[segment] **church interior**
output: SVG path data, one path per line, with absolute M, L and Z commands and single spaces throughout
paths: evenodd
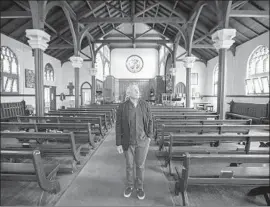
M 270 206 L 269 142 L 269 1 L 262 0 L 100 0 L 1 0 L 1 7 L 1 146 L 1 206 L 214 206 Z M 125 198 L 123 194 L 125 179 L 125 156 L 118 153 L 116 147 L 116 126 L 120 106 L 130 99 L 126 91 L 130 85 L 137 85 L 140 92 L 140 99 L 146 102 L 150 109 L 153 123 L 153 135 L 145 163 L 144 189 L 146 196 L 144 200 L 140 200 L 132 193 L 131 198 Z

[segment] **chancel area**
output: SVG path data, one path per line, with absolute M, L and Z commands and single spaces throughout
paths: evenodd
M 270 206 L 269 143 L 269 1 L 245 0 L 210 1 L 198 0 L 66 0 L 59 1 L 46 0 L 1 0 L 1 127 L 1 205 L 6 206 L 215 206 Z M 131 86 L 139 87 L 139 99 L 147 105 L 153 127 L 144 168 L 144 199 L 139 200 L 134 191 L 128 199 L 123 195 L 126 179 L 126 155 L 117 153 L 116 130 L 120 118 L 130 115 L 131 109 L 125 114 L 120 113 L 122 106 L 132 98 L 126 90 Z

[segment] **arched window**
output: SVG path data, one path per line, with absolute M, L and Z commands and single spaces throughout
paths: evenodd
M 18 60 L 16 55 L 10 48 L 5 46 L 1 46 L 1 92 L 4 93 L 18 93 L 19 91 L 19 83 L 18 85 L 19 79 L 19 69 Z
M 81 105 L 90 105 L 91 103 L 91 89 L 92 87 L 90 83 L 88 82 L 84 82 L 81 86 Z
M 44 79 L 48 81 L 54 81 L 54 70 L 51 64 L 49 63 L 48 62 L 45 66 L 44 75 Z
M 267 47 L 263 46 L 258 46 L 251 54 L 248 61 L 247 67 L 246 88 L 246 94 L 250 95 L 251 94 L 268 94 L 269 92 L 269 50 Z
M 184 83 L 180 82 L 176 84 L 175 89 L 175 93 L 177 96 L 178 97 L 184 97 L 185 95 L 183 94 L 186 94 L 186 88 Z
M 217 96 L 218 90 L 218 80 L 219 68 L 217 64 L 214 70 L 213 77 L 214 90 L 213 93 L 214 91 L 214 96 Z

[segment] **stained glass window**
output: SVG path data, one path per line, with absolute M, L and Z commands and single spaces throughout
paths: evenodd
M 249 94 L 265 94 L 269 93 L 269 81 L 268 83 L 269 77 L 269 50 L 267 47 L 263 46 L 258 46 L 251 54 L 248 61 L 247 68 L 246 89 L 246 93 Z
M 214 88 L 214 96 L 217 96 L 218 90 L 218 80 L 219 68 L 217 64 L 214 70 L 213 78 Z
M 44 75 L 44 79 L 48 81 L 54 81 L 54 70 L 51 64 L 49 63 L 48 62 L 45 66 Z
M 1 52 L 0 50 L 1 56 L 1 92 L 4 93 L 18 93 L 19 87 L 18 89 L 19 85 L 18 83 L 19 81 L 19 69 L 18 60 L 16 55 L 9 47 L 5 46 L 1 46 Z

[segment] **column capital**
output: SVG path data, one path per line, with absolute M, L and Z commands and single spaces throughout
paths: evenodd
M 212 39 L 214 42 L 214 46 L 217 50 L 222 49 L 229 49 L 231 46 L 235 41 L 231 39 L 234 38 L 236 35 L 236 29 L 221 29 L 212 34 Z
M 37 49 L 46 50 L 48 46 L 47 41 L 48 43 L 50 39 L 50 35 L 44 31 L 43 30 L 35 29 L 27 29 L 26 32 L 26 37 L 29 38 L 28 42 L 32 49 Z
M 192 68 L 196 59 L 196 57 L 192 56 L 185 56 L 184 59 L 184 67 L 188 68 Z
M 71 61 L 73 67 L 76 68 L 81 68 L 83 64 L 83 58 L 82 58 L 79 56 L 73 56 L 68 59 Z

